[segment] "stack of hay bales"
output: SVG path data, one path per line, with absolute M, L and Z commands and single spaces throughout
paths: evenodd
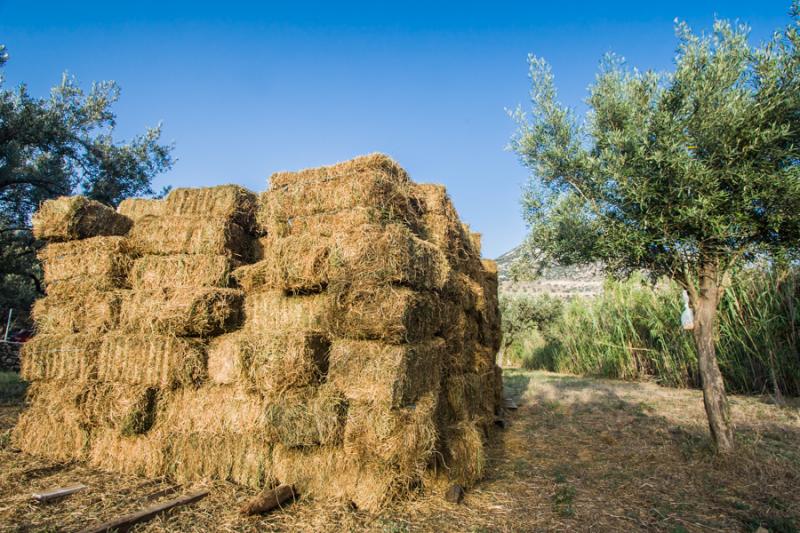
M 205 478 L 225 479 L 257 487 L 276 482 L 293 484 L 304 494 L 347 500 L 371 510 L 428 482 L 454 481 L 468 486 L 482 476 L 485 442 L 501 404 L 500 375 L 494 359 L 499 343 L 496 267 L 482 260 L 474 236 L 462 225 L 443 187 L 414 184 L 402 168 L 384 155 L 371 155 L 329 167 L 272 175 L 269 190 L 257 197 L 237 187 L 174 191 L 164 200 L 126 200 L 118 210 L 133 226 L 117 247 L 126 259 L 114 285 L 76 294 L 77 305 L 49 294 L 74 311 L 51 327 L 72 327 L 73 334 L 50 339 L 43 325 L 37 338 L 43 353 L 75 353 L 70 379 L 80 378 L 74 392 L 32 389 L 32 406 L 14 433 L 21 448 L 46 455 L 30 422 L 42 420 L 37 405 L 48 405 L 53 418 L 74 418 L 81 431 L 81 452 L 62 451 L 58 458 L 84 457 L 100 467 L 149 475 L 169 475 L 182 482 Z M 35 373 L 41 359 L 33 349 L 22 356 L 27 378 L 45 380 L 61 371 L 63 364 Z M 118 295 L 114 312 L 88 312 L 89 304 L 107 292 Z

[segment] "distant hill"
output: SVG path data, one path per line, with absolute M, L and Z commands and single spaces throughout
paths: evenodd
M 595 264 L 566 266 L 556 265 L 543 266 L 540 276 L 532 280 L 512 281 L 509 274 L 511 266 L 522 254 L 522 246 L 518 246 L 496 258 L 500 286 L 500 293 L 507 296 L 522 295 L 532 295 L 546 294 L 554 297 L 566 299 L 576 297 L 591 297 L 601 292 L 604 278 L 601 268 Z

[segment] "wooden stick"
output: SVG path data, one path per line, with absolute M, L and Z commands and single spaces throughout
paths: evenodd
M 260 493 L 241 507 L 240 512 L 245 515 L 261 514 L 280 506 L 284 502 L 289 499 L 295 500 L 295 493 L 294 488 L 290 485 L 283 484 L 273 488 L 265 489 Z
M 133 525 L 147 521 L 153 518 L 158 514 L 178 506 L 189 504 L 199 500 L 208 495 L 208 491 L 199 491 L 146 508 L 140 511 L 89 527 L 81 531 L 81 533 L 101 533 L 113 531 L 118 532 L 128 531 Z
M 75 484 L 64 487 L 56 488 L 45 491 L 32 494 L 32 498 L 38 502 L 43 503 L 67 496 L 80 491 L 86 489 L 86 485 L 80 484 Z

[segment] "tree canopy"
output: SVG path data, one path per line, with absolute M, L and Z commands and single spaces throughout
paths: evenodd
M 716 20 L 712 34 L 697 36 L 683 23 L 676 25 L 679 43 L 675 72 L 659 73 L 628 68 L 623 60 L 612 55 L 604 58 L 587 102 L 591 110 L 583 121 L 557 100 L 552 71 L 544 60 L 530 56 L 532 113 L 515 112 L 520 127 L 511 145 L 534 174 L 523 199 L 532 245 L 565 264 L 600 258 L 616 273 L 640 268 L 656 274 L 669 274 L 685 282 L 703 262 L 720 259 L 722 271 L 754 253 L 795 253 L 800 230 L 800 59 L 797 23 L 758 48 L 749 47 L 747 27 Z
M 14 88 L 6 88 L 2 70 L 9 59 L 5 46 L 0 45 L 0 251 L 0 307 L 26 308 L 36 293 L 41 291 L 40 275 L 34 254 L 39 244 L 34 241 L 29 228 L 30 217 L 42 201 L 59 196 L 79 193 L 114 207 L 126 197 L 153 195 L 152 178 L 172 166 L 171 146 L 160 143 L 161 125 L 149 129 L 129 142 L 114 141 L 116 116 L 111 108 L 121 95 L 118 85 L 112 81 L 94 83 L 88 91 L 82 90 L 75 79 L 65 74 L 46 98 L 32 97 L 24 84 Z
M 530 55 L 531 112 L 515 111 L 519 128 L 510 145 L 533 174 L 523 197 L 524 212 L 530 227 L 528 247 L 565 264 L 598 259 L 618 275 L 641 269 L 655 276 L 667 274 L 688 290 L 697 318 L 696 339 L 704 381 L 704 391 L 712 432 L 721 450 L 733 445 L 724 392 L 714 353 L 713 333 L 720 294 L 736 264 L 758 257 L 795 256 L 800 238 L 800 23 L 796 2 L 791 25 L 767 42 L 752 48 L 747 26 L 716 20 L 711 34 L 694 34 L 684 22 L 675 25 L 679 42 L 673 72 L 638 71 L 613 54 L 604 58 L 587 100 L 589 111 L 584 118 L 558 102 L 551 68 L 544 60 Z M 720 424 L 715 425 L 711 410 L 718 411 Z

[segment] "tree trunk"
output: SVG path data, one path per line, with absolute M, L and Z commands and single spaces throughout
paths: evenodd
M 734 448 L 733 431 L 728 402 L 721 373 L 717 362 L 715 346 L 715 334 L 720 290 L 716 272 L 705 270 L 701 275 L 699 291 L 693 291 L 693 304 L 695 316 L 694 336 L 698 354 L 698 361 L 704 400 L 710 431 L 718 452 L 723 453 L 730 453 Z

